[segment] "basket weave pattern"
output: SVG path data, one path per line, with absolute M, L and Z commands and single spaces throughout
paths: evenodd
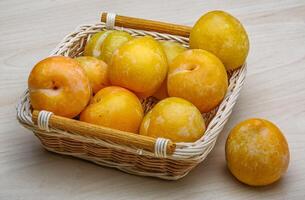
M 25 127 L 33 131 L 35 135 L 39 138 L 42 144 L 47 150 L 61 154 L 69 155 L 91 161 L 100 165 L 116 168 L 129 173 L 146 176 L 152 176 L 164 179 L 175 180 L 184 176 L 199 163 L 203 161 L 215 145 L 216 139 L 226 123 L 238 97 L 244 82 L 246 73 L 246 65 L 243 65 L 241 68 L 229 73 L 229 85 L 227 93 L 221 104 L 211 112 L 203 114 L 206 122 L 208 124 L 207 129 L 203 137 L 194 143 L 176 143 L 176 148 L 174 153 L 165 158 L 156 156 L 154 153 L 106 140 L 90 137 L 85 137 L 72 132 L 52 128 L 48 131 L 39 129 L 32 121 L 31 107 L 29 97 L 28 90 L 23 94 L 17 106 L 17 117 L 20 123 Z M 72 57 L 81 56 L 83 52 L 86 42 L 91 35 L 106 28 L 105 22 L 96 24 L 79 26 L 75 31 L 64 38 L 50 55 L 62 55 Z M 138 30 L 119 27 L 113 27 L 117 30 L 123 30 L 134 36 L 140 36 L 149 35 L 158 40 L 172 40 L 180 43 L 188 48 L 188 38 L 172 35 L 148 31 Z M 156 102 L 154 98 L 149 98 L 141 101 L 146 113 Z

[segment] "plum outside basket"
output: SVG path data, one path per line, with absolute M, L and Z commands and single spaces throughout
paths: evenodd
M 49 112 L 44 111 L 38 112 L 35 117 L 31 107 L 28 90 L 26 90 L 20 99 L 17 106 L 17 118 L 22 125 L 33 132 L 40 140 L 44 148 L 52 152 L 76 157 L 90 161 L 100 165 L 115 168 L 125 172 L 137 175 L 156 177 L 169 180 L 176 180 L 181 178 L 188 174 L 192 169 L 204 160 L 213 148 L 219 135 L 228 119 L 236 102 L 245 79 L 246 73 L 246 63 L 240 68 L 228 73 L 229 77 L 229 85 L 226 96 L 218 107 L 208 113 L 204 113 L 203 116 L 207 124 L 207 128 L 202 138 L 192 143 L 173 143 L 167 139 L 159 138 L 147 138 L 134 134 L 89 124 L 71 119 L 66 119 L 53 115 Z M 189 43 L 188 37 L 190 29 L 189 27 L 142 19 L 121 16 L 110 13 L 102 13 L 101 22 L 96 24 L 84 25 L 79 26 L 76 30 L 65 37 L 50 55 L 60 55 L 72 57 L 81 56 L 85 45 L 88 39 L 95 33 L 105 29 L 112 29 L 125 31 L 134 36 L 142 36 L 149 35 L 158 40 L 170 40 L 178 42 L 187 47 Z M 150 97 L 141 101 L 146 112 L 156 103 L 156 99 Z M 130 145 L 127 141 L 133 141 Z

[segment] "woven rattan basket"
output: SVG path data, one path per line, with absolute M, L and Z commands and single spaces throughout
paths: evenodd
M 244 82 L 246 73 L 246 65 L 242 65 L 241 68 L 229 73 L 229 87 L 226 96 L 220 105 L 212 111 L 203 115 L 208 125 L 205 133 L 203 137 L 194 143 L 174 143 L 166 139 L 160 138 L 156 139 L 111 129 L 57 116 L 45 111 L 33 111 L 30 104 L 28 89 L 24 92 L 17 106 L 17 117 L 20 123 L 25 127 L 33 131 L 47 150 L 61 154 L 69 155 L 94 162 L 100 165 L 116 168 L 123 171 L 137 175 L 158 177 L 163 179 L 176 180 L 188 174 L 194 167 L 205 159 L 214 146 L 218 136 L 222 130 L 230 115 Z M 188 48 L 188 37 L 190 29 L 189 27 L 116 15 L 107 13 L 103 13 L 101 23 L 80 26 L 73 32 L 66 36 L 58 46 L 54 50 L 51 55 L 61 55 L 73 57 L 82 55 L 86 42 L 91 35 L 104 29 L 113 29 L 126 31 L 134 36 L 140 36 L 149 35 L 158 40 L 172 40 L 181 43 Z M 146 112 L 156 103 L 156 99 L 152 97 L 142 100 L 142 104 Z

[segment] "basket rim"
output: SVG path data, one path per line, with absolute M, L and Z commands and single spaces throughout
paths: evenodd
M 219 106 L 215 115 L 209 124 L 203 136 L 197 141 L 190 143 L 176 143 L 176 149 L 173 155 L 168 156 L 169 159 L 182 160 L 187 160 L 192 159 L 199 160 L 203 160 L 213 148 L 216 142 L 218 137 L 229 117 L 235 104 L 245 80 L 247 65 L 245 62 L 239 69 L 234 71 L 229 83 L 229 86 L 226 95 Z M 82 36 L 97 32 L 97 30 L 105 29 L 107 25 L 103 22 L 92 24 L 86 24 L 80 25 L 72 32 L 64 37 L 51 53 L 49 56 L 60 55 L 65 55 L 65 50 L 72 46 L 75 41 L 79 41 Z M 37 130 L 39 128 L 32 122 L 27 88 L 21 97 L 20 97 L 16 108 L 17 110 L 17 118 L 20 123 L 27 128 L 33 131 Z M 160 38 L 167 40 L 174 40 L 188 47 L 188 38 L 184 37 L 150 31 L 120 27 L 115 26 L 114 29 L 124 31 L 141 36 L 142 35 L 150 35 L 157 39 Z M 152 152 L 142 151 L 143 155 L 155 156 Z M 123 146 L 124 150 L 134 152 L 134 149 Z M 118 147 L 119 144 L 116 145 L 108 144 L 113 147 Z

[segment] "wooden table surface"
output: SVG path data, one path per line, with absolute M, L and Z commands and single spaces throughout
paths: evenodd
M 98 199 L 201 199 L 305 199 L 305 0 L 267 1 L 260 0 L 220 1 L 193 1 L 187 0 L 165 1 L 101 0 L 89 1 L 73 0 L 69 1 L 47 0 L 27 0 L 23 1 L 11 0 L 0 0 L 0 128 L 0 199 Z M 229 120 L 219 138 L 215 147 L 207 159 L 184 178 L 178 181 L 164 181 L 153 178 L 139 177 L 72 158 L 61 156 L 45 151 L 31 132 L 21 127 L 16 120 L 15 104 L 18 98 L 27 87 L 27 77 L 33 65 L 48 54 L 64 36 L 80 24 L 98 22 L 100 11 L 110 11 L 125 15 L 191 25 L 205 12 L 214 9 L 226 10 L 241 20 L 249 33 L 251 48 L 248 60 L 248 75 L 240 97 Z M 277 124 L 285 134 L 289 144 L 291 157 L 288 173 L 278 182 L 270 186 L 257 188 L 246 186 L 236 181 L 225 168 L 224 145 L 229 130 L 238 122 L 251 117 L 262 117 L 270 120 Z

